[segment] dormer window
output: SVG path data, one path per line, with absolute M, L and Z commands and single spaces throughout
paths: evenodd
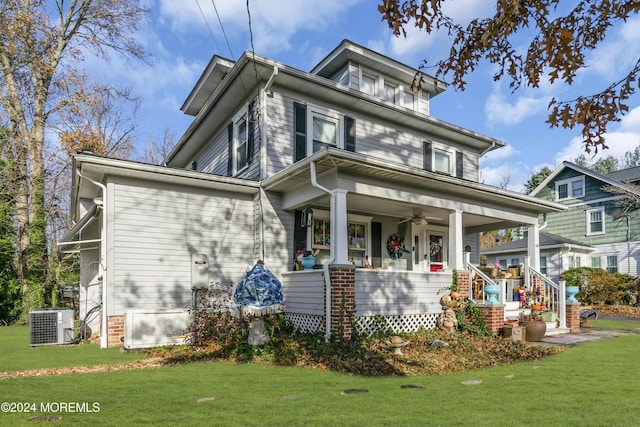
M 574 178 L 556 181 L 555 185 L 556 189 L 556 201 L 578 198 L 584 197 L 584 176 Z
M 365 93 L 375 96 L 376 94 L 376 80 L 375 78 L 365 74 L 362 74 L 361 82 L 360 86 L 360 90 Z
M 386 83 L 385 82 L 382 97 L 383 95 L 383 99 L 392 103 L 396 103 L 396 86 L 392 85 L 388 83 Z

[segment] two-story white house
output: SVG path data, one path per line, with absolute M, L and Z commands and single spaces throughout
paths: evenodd
M 76 154 L 73 167 L 72 214 L 76 224 L 59 244 L 62 251 L 81 250 L 81 315 L 98 306 L 100 313 L 91 326 L 100 333 L 102 346 L 116 345 L 126 333 L 127 317 L 141 309 L 151 312 L 191 307 L 192 289 L 206 283 L 238 282 L 258 259 L 282 281 L 287 315 L 300 330 L 336 331 L 340 305 L 350 307 L 349 320 L 366 330 L 372 317 L 383 316 L 396 331 L 433 327 L 441 310 L 437 290 L 451 284 L 453 270 L 465 276 L 465 251 L 477 262 L 479 231 L 528 226 L 528 253 L 537 261 L 539 215 L 564 209 L 560 204 L 479 183 L 480 158 L 506 143 L 440 120 L 430 115 L 432 101 L 447 85 L 423 74 L 421 88 L 411 87 L 417 70 L 346 39 L 308 73 L 247 51 L 236 62 L 214 55 L 181 109 L 195 118 L 162 166 L 105 158 L 86 153 Z M 294 270 L 294 253 L 303 248 L 319 250 L 315 270 Z

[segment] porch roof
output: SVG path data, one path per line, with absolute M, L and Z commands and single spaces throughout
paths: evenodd
M 571 249 L 582 252 L 592 252 L 596 249 L 593 246 L 552 234 L 543 232 L 539 232 L 539 242 L 541 250 L 560 249 Z M 527 238 L 516 240 L 480 251 L 482 255 L 493 255 L 509 253 L 519 253 L 527 251 Z
M 376 184 L 387 187 L 392 186 L 413 194 L 446 200 L 462 205 L 476 207 L 475 214 L 471 214 L 471 210 L 464 209 L 467 232 L 483 231 L 494 227 L 513 227 L 519 225 L 536 223 L 538 214 L 562 211 L 566 209 L 565 205 L 476 182 L 396 164 L 389 164 L 377 158 L 358 153 L 328 147 L 262 181 L 262 185 L 266 190 L 289 194 L 310 184 L 311 177 L 310 164 L 315 163 L 318 176 L 326 175 L 336 170 L 348 175 L 353 180 L 368 184 L 369 188 L 373 188 Z M 380 214 L 402 217 L 412 217 L 417 204 L 408 200 L 393 200 L 390 196 L 385 202 L 385 208 L 378 202 L 373 207 Z M 364 198 L 373 194 L 364 194 L 354 191 L 350 192 L 349 209 L 367 212 L 372 208 L 370 200 L 365 209 Z M 443 203 L 439 206 L 429 207 L 429 211 L 438 211 L 441 217 L 452 211 Z M 315 196 L 310 194 L 307 203 Z

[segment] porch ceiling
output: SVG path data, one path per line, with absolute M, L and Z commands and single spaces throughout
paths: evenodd
M 377 184 L 386 189 L 393 188 L 400 192 L 428 197 L 435 201 L 445 200 L 460 204 L 472 205 L 486 209 L 463 210 L 463 221 L 468 232 L 480 231 L 497 227 L 514 227 L 529 223 L 535 223 L 539 214 L 564 210 L 564 206 L 518 193 L 470 181 L 408 167 L 384 163 L 374 158 L 341 150 L 329 148 L 295 164 L 263 182 L 263 186 L 266 190 L 289 194 L 298 191 L 309 196 L 299 207 L 307 203 L 320 207 L 329 207 L 329 197 L 320 192 L 312 192 L 300 189 L 309 188 L 311 179 L 309 163 L 315 162 L 318 177 L 326 176 L 339 171 L 340 178 L 346 176 L 354 182 L 360 183 L 358 192 L 350 189 L 347 200 L 349 211 L 403 218 L 409 218 L 419 209 L 429 223 L 446 225 L 452 209 L 447 207 L 446 203 L 420 204 L 408 199 L 394 199 L 390 191 L 389 196 L 377 194 L 373 191 L 367 191 L 367 187 L 374 188 Z M 507 215 L 496 214 L 497 210 Z

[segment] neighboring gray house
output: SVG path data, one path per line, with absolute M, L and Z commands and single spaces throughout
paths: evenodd
M 161 321 L 175 326 L 177 313 L 191 306 L 192 288 L 241 280 L 248 268 L 261 259 L 282 282 L 287 315 L 300 330 L 335 330 L 341 296 L 354 307 L 356 323 L 366 329 L 374 316 L 384 316 L 397 331 L 433 327 L 441 310 L 437 290 L 451 283 L 452 272 L 466 273 L 465 249 L 478 259 L 478 232 L 520 226 L 529 227 L 528 249 L 533 259 L 537 259 L 539 216 L 565 209 L 561 204 L 479 183 L 480 158 L 489 151 L 503 147 L 503 142 L 431 117 L 431 101 L 446 88 L 445 84 L 426 75 L 421 90 L 410 89 L 416 70 L 346 39 L 308 73 L 247 51 L 236 62 L 214 56 L 181 109 L 195 119 L 161 166 L 105 158 L 86 153 L 76 154 L 73 165 L 72 214 L 76 224 L 58 244 L 62 251 L 81 251 L 81 317 L 95 306 L 100 315 L 90 321 L 103 347 L 117 345 L 131 335 L 160 328 Z M 294 271 L 294 254 L 302 248 L 320 250 L 314 270 Z M 306 228 L 300 225 L 303 209 L 311 207 L 314 216 Z
M 564 270 L 579 267 L 594 267 L 640 277 L 640 218 L 633 208 L 624 213 L 620 203 L 626 196 L 610 191 L 611 187 L 622 188 L 627 184 L 640 184 L 640 166 L 606 174 L 601 174 L 566 161 L 549 175 L 530 195 L 538 198 L 563 204 L 567 210 L 542 215 L 540 219 L 541 228 L 540 237 L 540 271 L 555 281 Z M 489 263 L 499 263 L 504 266 L 521 263 L 526 253 L 526 242 L 514 241 L 482 251 Z

